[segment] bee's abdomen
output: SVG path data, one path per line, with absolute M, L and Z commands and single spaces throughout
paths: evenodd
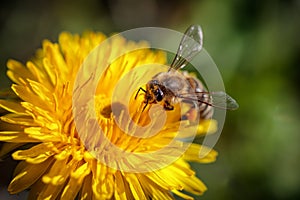
M 199 109 L 200 118 L 203 119 L 210 119 L 212 117 L 213 113 L 213 107 L 208 105 L 209 104 L 203 103 L 199 101 L 198 103 Z M 205 102 L 207 102 L 206 100 Z
M 198 102 L 197 100 L 197 105 L 200 119 L 209 119 L 212 117 L 213 113 L 213 107 L 208 104 L 211 102 L 209 95 L 201 92 L 206 92 L 206 91 L 202 83 L 197 79 L 189 76 L 187 79 L 190 85 L 192 90 L 191 92 L 197 94 Z

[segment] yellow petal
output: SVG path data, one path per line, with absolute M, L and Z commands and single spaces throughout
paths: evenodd
M 207 188 L 203 182 L 195 176 L 191 176 L 193 177 L 190 177 L 186 179 L 184 179 L 184 190 L 186 190 L 188 192 L 198 195 L 202 195 L 207 189 Z
M 28 162 L 28 163 L 32 163 L 35 164 L 43 162 L 53 155 L 54 153 L 48 146 L 46 143 L 42 143 L 34 146 L 29 149 L 25 150 L 19 150 L 13 153 L 12 155 L 15 160 L 24 160 Z
M 64 150 L 60 152 L 60 153 L 55 155 L 55 158 L 58 160 L 66 161 L 67 159 L 71 154 L 70 150 L 69 152 L 70 149 L 64 149 Z
M 202 120 L 198 126 L 197 131 L 197 135 L 209 134 L 214 133 L 217 131 L 217 121 L 215 120 Z
M 21 84 L 23 83 L 19 80 L 22 79 L 24 80 L 29 79 L 34 79 L 34 78 L 28 69 L 21 63 L 17 61 L 13 60 L 9 60 L 7 63 L 8 70 L 7 74 L 9 78 L 15 82 L 16 83 Z
M 93 182 L 92 186 L 93 192 L 97 200 L 98 199 L 109 199 L 112 197 L 114 190 L 114 178 L 112 174 L 111 173 L 109 168 L 105 166 L 100 163 L 98 163 L 96 167 L 96 173 L 93 173 Z
M 88 200 L 93 199 L 92 196 L 93 198 L 93 193 L 91 185 L 92 185 L 92 176 L 91 174 L 87 176 L 84 180 L 82 186 L 82 188 L 79 195 L 79 200 Z
M 42 176 L 44 172 L 45 172 L 52 162 L 51 159 L 48 160 L 39 164 L 29 164 L 24 161 L 21 162 L 16 169 L 18 173 L 11 182 L 9 186 L 8 185 L 8 190 L 11 194 L 15 194 L 18 193 L 34 184 L 37 179 Z
M 89 168 L 88 163 L 86 163 L 82 165 L 81 166 L 71 173 L 71 176 L 62 193 L 61 198 L 62 199 L 74 199 L 78 193 L 81 188 L 84 178 L 90 173 L 90 169 Z
M 60 185 L 44 184 L 44 187 L 42 187 L 42 190 L 38 191 L 39 193 L 37 197 L 37 200 L 53 200 L 57 199 L 58 196 L 64 187 L 66 185 L 62 184 Z
M 123 197 L 121 196 L 125 197 L 123 196 L 125 193 L 125 185 L 124 181 L 126 180 L 123 180 L 123 177 L 120 171 L 117 171 L 115 174 L 115 185 L 116 183 L 115 187 L 116 188 L 115 190 L 115 194 L 116 192 L 121 199 Z
M 66 141 L 66 137 L 65 135 L 61 135 L 61 133 L 59 132 L 54 131 L 50 131 L 49 129 L 38 127 L 29 127 L 31 128 L 26 128 L 24 131 L 26 134 L 30 136 L 30 138 L 33 138 L 40 141 L 47 142 L 59 142 Z
M 24 116 L 16 114 L 11 113 L 1 117 L 0 119 L 5 122 L 13 124 L 17 124 L 27 126 L 33 126 L 37 125 L 34 121 L 30 116 Z
M 184 154 L 183 157 L 185 160 L 197 162 L 204 163 L 208 163 L 213 162 L 215 161 L 218 154 L 216 151 L 210 148 L 198 144 L 192 143 L 194 144 L 191 144 Z
M 178 191 L 179 190 L 172 190 L 173 193 L 182 198 L 188 200 L 193 200 L 194 198 L 190 196 Z
M 69 156 L 68 156 L 64 158 L 66 159 L 60 160 L 56 160 L 49 171 L 46 175 L 44 175 L 42 179 L 44 183 L 48 184 L 57 185 L 63 185 L 69 177 L 71 173 L 75 168 L 78 163 L 79 162 L 73 159 L 72 158 L 69 162 Z
M 39 140 L 29 137 L 27 134 L 21 131 L 1 131 L 0 134 L 0 141 L 9 142 L 17 143 L 40 142 Z
M 128 182 L 132 193 L 135 199 L 147 199 L 146 195 L 137 178 L 134 174 L 127 174 L 126 177 L 127 182 Z
M 35 82 L 37 81 L 28 80 L 29 84 L 30 85 L 32 90 L 39 98 L 39 100 L 44 101 L 42 102 L 47 102 L 47 107 L 51 109 L 53 106 L 53 100 L 52 95 L 53 91 L 49 91 L 47 87 L 45 87 L 43 83 Z
M 163 189 L 161 186 L 156 183 L 151 181 L 148 177 L 143 174 L 136 174 L 137 177 L 144 191 L 147 196 L 152 196 L 154 200 L 155 199 L 162 199 L 166 200 L 171 199 L 169 200 L 173 199 L 173 198 L 168 190 Z
M 89 164 L 87 163 L 85 163 L 83 164 L 74 171 L 71 173 L 71 177 L 72 177 L 78 180 L 78 181 L 80 184 L 85 177 L 86 176 L 91 172 L 90 167 L 89 169 Z
M 36 101 L 37 97 L 38 96 L 34 94 L 31 89 L 27 86 L 15 85 L 16 84 L 12 85 L 12 89 L 20 98 L 26 102 L 30 103 L 41 108 L 43 108 L 45 107 L 45 103 L 44 102 Z
M 4 100 L 0 100 L 0 107 L 1 107 L 10 112 L 15 113 L 21 115 L 28 115 L 28 113 L 26 113 L 24 107 L 23 108 L 19 102 L 17 102 Z
M 34 79 L 28 79 L 31 80 L 41 83 L 46 87 L 49 89 L 53 89 L 53 87 L 47 80 L 47 76 L 45 71 L 40 67 L 39 67 L 31 61 L 28 61 L 26 64 L 26 65 L 28 69 L 33 75 L 36 78 Z
M 58 78 L 57 71 L 54 66 L 50 62 L 48 58 L 44 58 L 43 60 L 43 64 L 44 70 L 45 70 L 48 77 L 46 78 L 48 78 L 48 82 L 52 85 L 53 89 L 56 85 L 57 87 L 57 80 Z
M 165 179 L 164 176 L 161 176 L 161 172 L 157 171 L 155 173 L 155 171 L 151 173 L 147 173 L 146 175 L 151 181 L 155 183 L 161 187 L 166 190 L 169 190 L 173 189 L 178 188 L 178 185 L 168 181 L 166 177 Z
M 67 200 L 71 200 L 75 199 L 75 198 L 77 195 L 82 186 L 80 181 L 79 183 L 78 180 L 72 177 L 71 177 L 66 185 L 63 189 L 61 196 L 61 199 Z

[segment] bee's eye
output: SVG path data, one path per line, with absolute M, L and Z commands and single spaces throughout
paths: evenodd
M 163 92 L 159 89 L 157 89 L 155 93 L 156 99 L 159 103 L 163 98 Z

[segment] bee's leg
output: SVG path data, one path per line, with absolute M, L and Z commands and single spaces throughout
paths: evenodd
M 196 118 L 197 120 L 199 116 L 198 107 L 198 106 L 197 102 L 189 100 L 183 100 L 182 102 L 187 104 L 191 107 L 190 108 L 186 113 L 181 116 L 181 120 L 189 120 L 191 122 L 196 122 Z
M 140 91 L 141 90 L 146 93 L 146 89 L 145 91 L 142 87 L 140 87 L 137 92 L 135 96 L 135 100 L 136 99 Z
M 168 101 L 164 101 L 164 109 L 167 110 L 173 110 L 174 108 L 175 107 L 171 105 Z
M 145 105 L 143 108 L 142 113 L 144 111 L 148 104 L 148 99 L 145 103 L 144 101 Z
M 195 101 L 183 99 L 182 102 L 190 105 L 192 109 L 193 108 L 197 108 L 198 106 L 197 102 Z

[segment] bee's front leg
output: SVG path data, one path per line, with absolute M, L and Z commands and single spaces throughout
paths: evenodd
M 141 87 L 140 87 L 137 92 L 135 96 L 135 100 L 136 99 L 140 91 L 141 90 L 146 93 L 147 93 L 146 90 Z
M 174 106 L 171 105 L 168 101 L 164 101 L 164 109 L 167 110 L 174 110 Z

